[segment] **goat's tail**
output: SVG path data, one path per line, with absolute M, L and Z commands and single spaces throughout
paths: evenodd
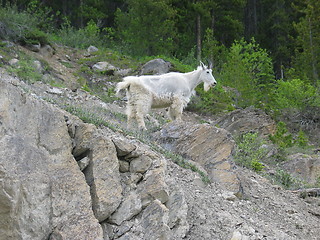
M 125 81 L 123 82 L 119 82 L 116 86 L 115 92 L 116 90 L 116 96 L 120 97 L 121 95 L 121 93 L 119 93 L 123 90 L 128 90 L 130 86 L 130 82 Z

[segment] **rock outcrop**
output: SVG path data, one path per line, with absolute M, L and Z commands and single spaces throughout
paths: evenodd
M 283 169 L 290 173 L 295 177 L 303 181 L 305 181 L 312 185 L 316 185 L 319 184 L 320 180 L 320 159 L 319 155 L 310 155 L 299 153 L 288 156 L 288 161 L 287 161 L 282 164 Z
M 263 136 L 267 136 L 271 134 L 274 134 L 275 130 L 275 124 L 273 120 L 261 110 L 249 107 L 251 108 L 239 109 L 231 112 L 220 118 L 216 123 L 216 125 L 230 132 L 233 136 L 238 136 L 244 133 L 250 132 L 257 132 Z
M 194 124 L 178 122 L 173 122 L 175 123 L 165 125 L 159 133 L 155 134 L 155 138 L 168 150 L 178 153 L 188 159 L 200 165 L 209 176 L 210 180 L 222 184 L 227 189 L 236 193 L 240 191 L 240 183 L 234 170 L 233 171 L 234 165 L 231 161 L 231 157 L 235 146 L 235 144 L 230 133 L 223 129 L 212 126 L 208 124 Z
M 1 79 L 0 84 L 0 170 L 1 187 L 0 194 L 0 239 L 103 239 L 102 229 L 98 221 L 93 215 L 91 201 L 90 190 L 72 154 L 72 142 L 69 136 L 64 112 L 31 96 L 12 85 L 20 83 L 15 81 L 9 83 Z
M 188 229 L 187 220 L 187 206 L 182 194 L 176 192 L 170 193 L 166 177 L 166 159 L 146 146 L 135 140 L 129 140 L 107 129 L 98 129 L 95 125 L 85 123 L 73 116 L 40 99 L 36 95 L 32 96 L 20 89 L 25 84 L 7 75 L 7 81 L 1 80 L 0 98 L 1 102 L 0 115 L 0 144 L 1 148 L 0 169 L 1 184 L 0 199 L 1 207 L 0 226 L 1 230 L 0 239 L 109 239 L 168 239 L 174 232 L 178 232 L 181 237 L 185 236 Z M 175 199 L 179 199 L 177 203 L 171 202 Z

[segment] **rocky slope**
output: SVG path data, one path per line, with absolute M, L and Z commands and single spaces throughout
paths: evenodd
M 54 56 L 25 51 L 47 61 L 55 74 L 51 76 L 67 83 L 68 88 L 53 87 L 43 82 L 28 84 L 9 74 L 3 67 L 0 71 L 0 239 L 105 239 L 149 239 L 230 239 L 234 240 L 247 239 L 320 239 L 320 203 L 317 197 L 311 196 L 304 199 L 296 192 L 285 190 L 252 171 L 236 166 L 232 159 L 236 147 L 232 135 L 244 131 L 257 131 L 264 135 L 274 132 L 274 123 L 262 112 L 252 109 L 230 113 L 216 120 L 206 119 L 207 123 L 200 123 L 200 117 L 185 112 L 185 123 L 165 123 L 160 114 L 151 114 L 148 121 L 152 129 L 146 133 L 128 133 L 125 129 L 124 109 L 122 102 L 106 103 L 98 98 L 76 88 L 77 83 L 74 79 L 73 70 L 61 65 L 62 51 Z M 184 158 L 184 163 L 197 171 L 180 167 L 175 162 L 173 153 L 177 153 Z M 305 168 L 314 169 L 318 162 L 318 155 L 311 155 Z M 75 55 L 68 54 L 70 63 L 74 64 Z M 317 171 L 312 171 L 312 179 L 317 179 Z M 210 183 L 201 181 L 204 175 L 208 177 Z M 69 112 L 82 116 L 86 123 Z M 306 159 L 300 156 L 293 159 L 303 165 L 298 159 Z M 297 169 L 297 164 L 289 169 Z

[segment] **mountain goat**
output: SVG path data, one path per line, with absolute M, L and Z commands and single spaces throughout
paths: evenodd
M 204 82 L 204 90 L 207 91 L 217 83 L 213 76 L 211 67 L 207 68 L 201 61 L 196 70 L 186 73 L 171 72 L 166 74 L 160 75 L 130 76 L 124 78 L 123 81 L 118 83 L 116 87 L 116 92 L 119 97 L 120 90 L 126 90 L 128 99 L 127 106 L 127 123 L 128 127 L 132 127 L 134 118 L 137 121 L 139 129 L 146 130 L 144 119 L 144 116 L 149 112 L 151 108 L 165 108 L 170 107 L 168 112 L 170 120 L 181 120 L 183 110 L 189 102 L 191 97 L 194 93 L 194 89 L 202 82 Z

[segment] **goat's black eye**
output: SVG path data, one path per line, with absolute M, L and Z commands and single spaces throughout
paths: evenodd
M 208 74 L 211 72 L 207 71 Z

